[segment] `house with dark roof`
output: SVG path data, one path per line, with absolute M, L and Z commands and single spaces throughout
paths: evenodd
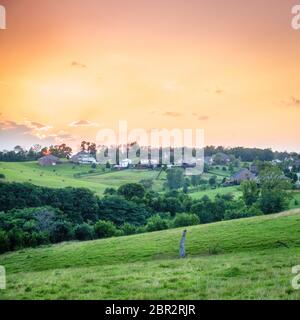
M 253 162 L 253 163 L 250 164 L 250 168 L 249 168 L 251 173 L 256 174 L 254 175 L 258 175 L 259 171 L 258 165 L 257 164 Z
M 244 181 L 250 180 L 254 180 L 256 179 L 256 175 L 251 172 L 246 168 L 242 168 L 242 169 L 232 175 L 226 183 L 226 185 L 235 185 L 240 184 Z
M 97 163 L 96 159 L 89 153 L 85 151 L 81 151 L 71 157 L 70 162 L 76 164 L 90 164 Z
M 212 156 L 213 160 L 213 163 L 217 165 L 225 165 L 229 164 L 231 160 L 229 156 L 226 154 L 222 152 L 219 152 Z
M 50 154 L 51 155 L 47 155 L 40 158 L 38 160 L 39 165 L 44 166 L 53 166 L 58 164 L 61 163 L 60 159 L 57 157 Z

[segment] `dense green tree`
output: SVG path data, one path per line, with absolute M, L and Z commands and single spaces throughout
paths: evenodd
M 74 235 L 75 239 L 82 241 L 88 240 L 92 240 L 94 237 L 94 228 L 88 224 L 86 223 L 84 223 L 80 225 L 76 225 L 73 230 Z
M 2 230 L 0 230 L 0 254 L 4 253 L 5 252 L 10 250 L 10 245 L 9 238 L 7 234 L 8 233 Z
M 200 224 L 200 220 L 198 216 L 195 214 L 181 213 L 177 213 L 173 221 L 173 227 L 177 228 L 178 227 L 190 226 Z
M 257 182 L 252 180 L 247 180 L 249 181 L 243 181 L 241 185 L 243 196 L 244 201 L 247 206 L 251 206 L 253 204 L 257 201 L 259 197 L 260 191 L 258 187 Z
M 177 197 L 163 197 L 162 199 L 161 197 L 160 210 L 157 211 L 164 212 L 168 212 L 173 216 L 178 212 L 182 212 L 184 209 L 181 202 L 180 201 Z
M 64 143 L 60 145 L 51 146 L 49 149 L 49 152 L 53 155 L 59 158 L 70 158 L 70 157 L 72 153 L 72 148 L 68 146 Z
M 201 179 L 201 175 L 192 175 L 191 178 L 191 185 L 194 186 L 198 186 L 200 183 Z
M 298 181 L 298 177 L 297 173 L 293 172 L 288 169 L 285 169 L 284 172 L 285 176 L 287 177 L 294 183 Z
M 137 204 L 131 201 L 129 201 L 120 196 L 107 196 L 99 201 L 99 215 L 100 219 L 105 220 L 113 221 L 116 225 L 120 226 L 127 222 L 133 225 L 139 226 L 145 224 L 146 220 L 150 215 L 150 213 L 145 206 L 141 204 Z
M 122 232 L 123 230 L 124 235 L 130 235 L 135 234 L 137 230 L 136 226 L 134 226 L 128 223 L 124 223 L 121 227 Z
M 161 230 L 168 229 L 169 225 L 169 224 L 167 219 L 163 219 L 160 215 L 157 214 L 149 218 L 146 226 L 146 230 L 149 232 L 157 231 Z
M 224 215 L 224 219 L 227 220 L 234 219 L 238 219 L 247 217 L 256 216 L 263 214 L 258 205 L 256 204 L 247 207 L 244 202 L 240 199 L 231 203 L 231 204 L 226 210 Z
M 125 184 L 119 187 L 118 192 L 118 194 L 124 196 L 127 200 L 131 200 L 134 197 L 143 198 L 145 194 L 145 189 L 142 184 L 136 183 L 127 183 L 129 184 Z
M 197 215 L 202 223 L 208 223 L 213 221 L 213 203 L 210 199 L 209 197 L 205 196 L 202 199 L 194 203 L 191 208 L 191 212 Z
M 103 194 L 106 196 L 113 195 L 117 195 L 117 190 L 113 188 L 107 188 L 105 189 Z
M 106 238 L 116 236 L 118 233 L 117 227 L 115 226 L 113 222 L 109 221 L 100 220 L 95 224 L 94 228 L 95 232 L 97 238 Z
M 0 210 L 7 211 L 16 208 L 50 206 L 62 210 L 73 223 L 81 223 L 89 221 L 96 221 L 98 218 L 98 198 L 89 189 L 81 188 L 72 188 L 70 187 L 58 189 L 48 188 L 35 186 L 27 183 L 0 183 Z
M 174 168 L 167 170 L 167 187 L 172 190 L 172 189 L 176 189 L 175 190 L 180 188 L 183 187 L 184 179 L 184 170 L 180 168 Z
M 51 242 L 56 243 L 62 242 L 63 241 L 67 241 L 71 239 L 72 239 L 73 234 L 72 233 L 72 228 L 70 223 L 65 221 L 57 221 L 59 222 L 55 222 L 51 228 L 50 232 L 50 236 Z
M 229 171 L 232 175 L 234 172 L 234 166 L 231 162 L 229 165 Z
M 273 167 L 268 167 L 262 170 L 259 175 L 259 179 L 261 187 L 261 191 L 260 206 L 262 211 L 267 214 L 270 213 L 274 213 L 282 211 L 288 208 L 289 201 L 291 198 L 291 194 L 289 191 L 291 188 L 291 183 L 289 179 L 285 177 L 282 171 L 276 166 L 271 166 Z
M 209 180 L 209 184 L 211 187 L 215 187 L 217 183 L 217 177 L 214 175 L 210 177 Z

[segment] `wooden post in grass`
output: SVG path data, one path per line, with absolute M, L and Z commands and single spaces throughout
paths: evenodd
M 184 230 L 182 234 L 182 235 L 180 243 L 180 248 L 179 252 L 180 254 L 180 258 L 185 258 L 185 242 L 187 230 Z

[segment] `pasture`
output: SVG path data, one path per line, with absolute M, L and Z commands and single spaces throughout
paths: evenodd
M 83 242 L 72 242 L 33 249 L 28 249 L 6 254 L 0 256 L 0 265 L 6 266 L 7 276 L 7 289 L 0 292 L 0 299 L 300 299 L 300 293 L 291 286 L 292 275 L 291 267 L 300 264 L 300 210 L 296 209 L 278 214 L 188 227 L 186 247 L 188 255 L 186 259 L 178 259 L 178 245 L 183 228 L 130 236 Z

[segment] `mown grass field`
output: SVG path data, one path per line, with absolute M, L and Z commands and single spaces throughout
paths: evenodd
M 100 195 L 103 194 L 104 190 L 109 187 L 118 187 L 125 183 L 138 182 L 142 179 L 155 179 L 159 172 L 150 170 L 130 170 L 107 172 L 103 172 L 103 168 L 99 167 L 91 174 L 87 173 L 92 170 L 90 165 L 74 165 L 66 163 L 51 167 L 42 167 L 37 164 L 37 162 L 0 162 L 0 172 L 5 175 L 5 181 L 24 182 L 28 182 L 37 185 L 56 188 L 69 187 L 67 186 L 78 187 L 83 187 L 88 188 Z M 161 173 L 159 179 L 154 181 L 154 190 L 161 191 L 165 180 L 165 173 Z M 73 176 L 77 174 L 82 174 L 78 177 Z
M 294 276 L 291 270 L 293 266 L 300 264 L 300 209 L 295 209 L 284 213 L 189 227 L 187 235 L 186 248 L 188 256 L 186 259 L 178 259 L 178 245 L 183 228 L 130 236 L 85 242 L 74 242 L 4 254 L 0 256 L 0 265 L 6 266 L 7 276 L 7 289 L 0 291 L 0 299 L 300 299 L 300 291 L 292 288 L 291 281 Z
M 198 191 L 193 192 L 189 194 L 193 199 L 199 199 L 206 195 L 212 199 L 214 199 L 217 194 L 223 195 L 228 193 L 233 194 L 235 198 L 236 198 L 242 195 L 242 193 L 240 190 L 239 186 L 232 186 L 228 187 L 223 187 L 212 189 L 210 189 Z

